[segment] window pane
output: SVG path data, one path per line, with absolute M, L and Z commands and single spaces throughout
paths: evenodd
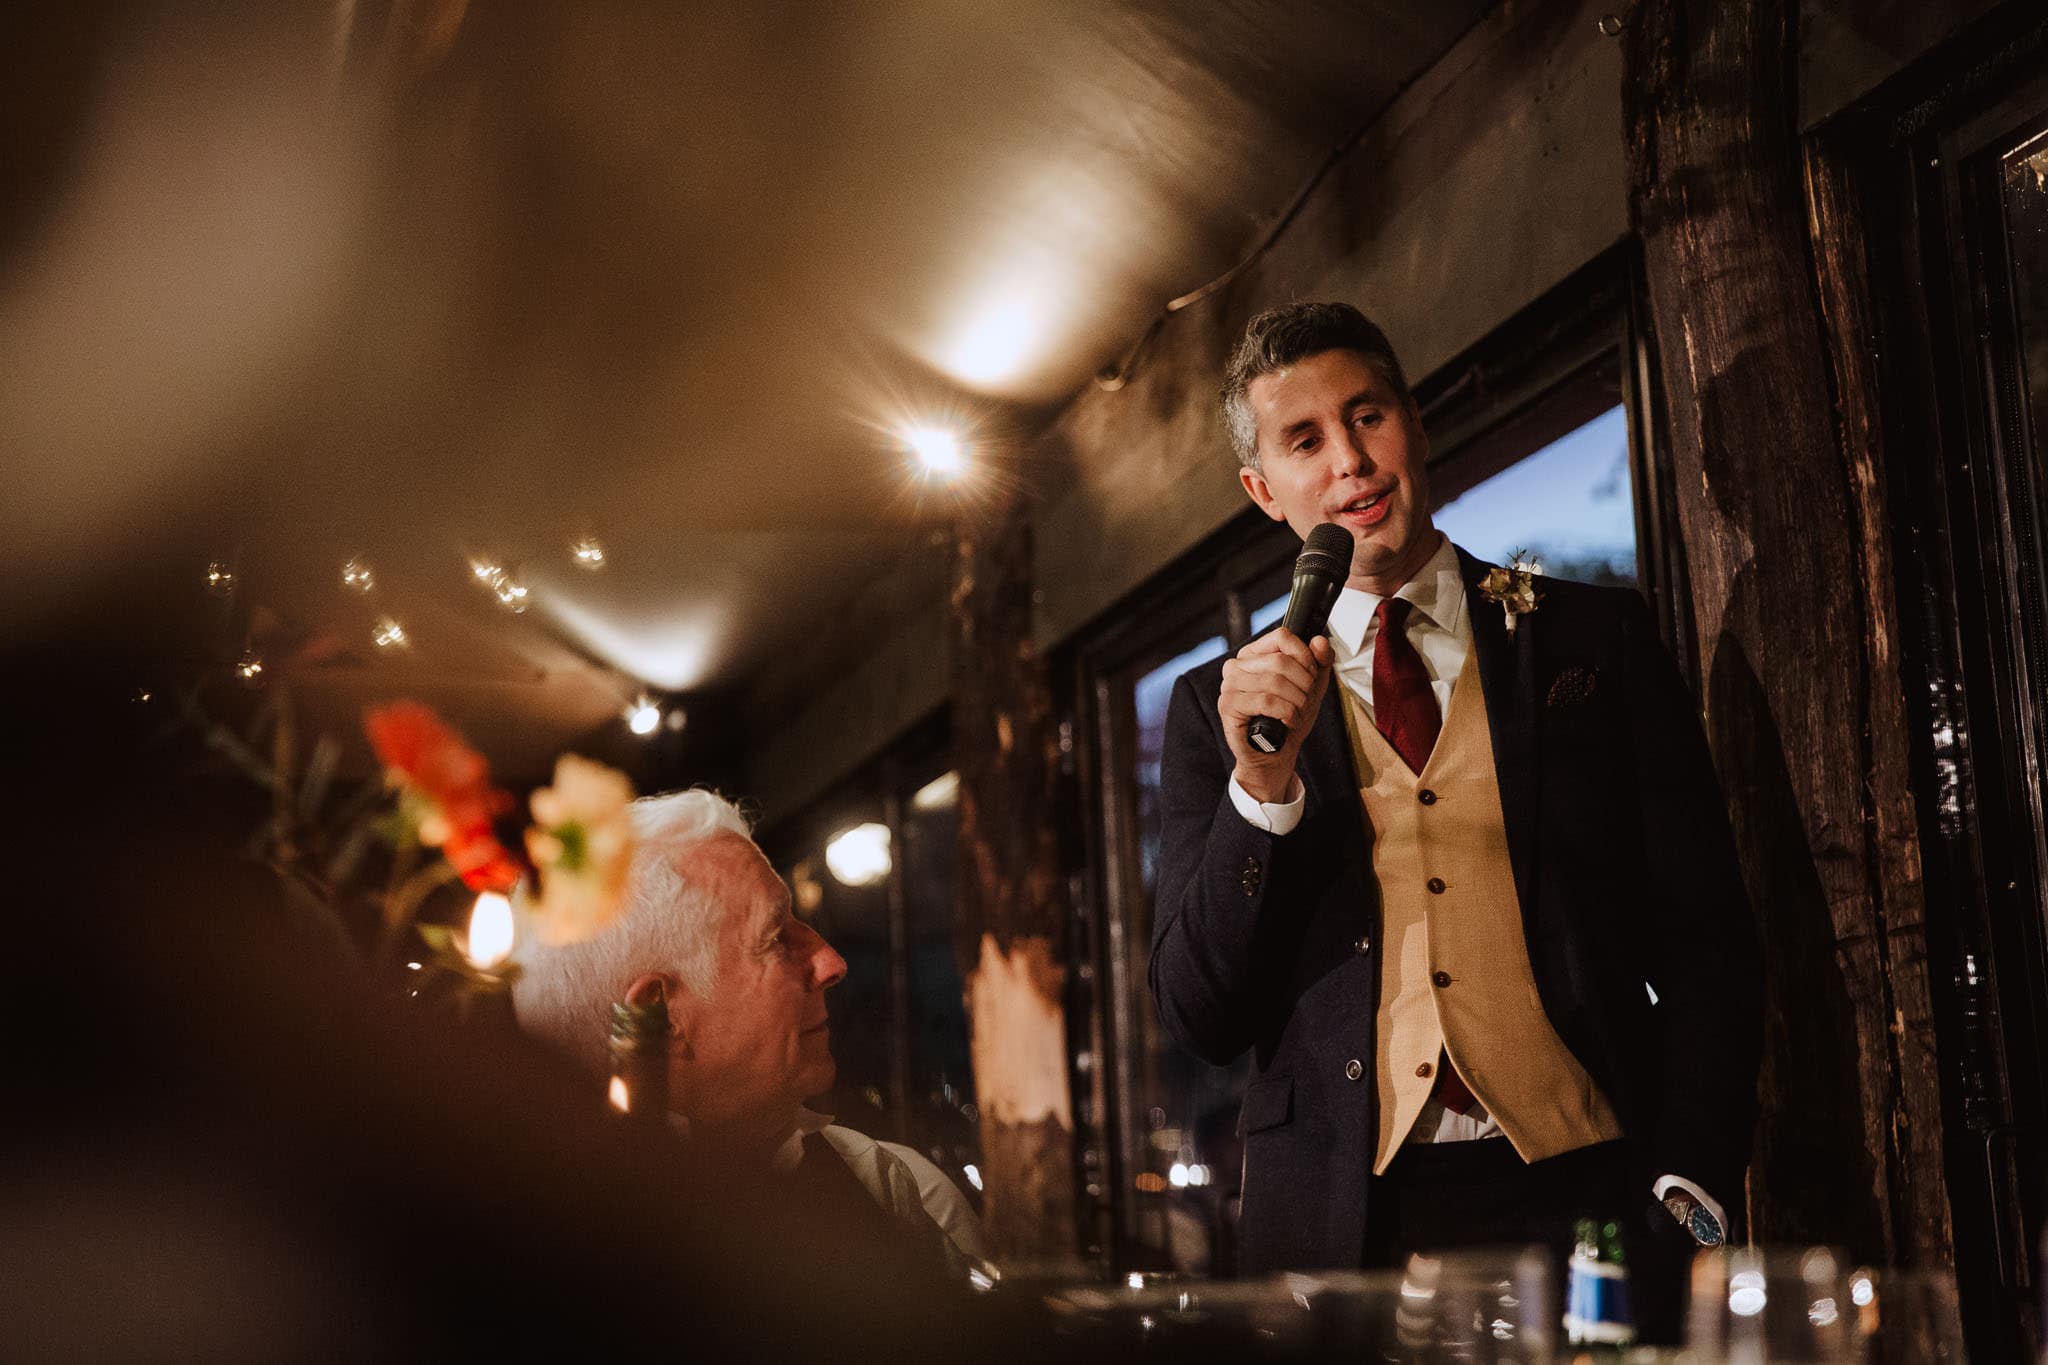
M 1250 620 L 1251 633 L 1255 636 L 1283 618 L 1289 594 L 1282 594 L 1252 613 Z
M 1133 687 L 1136 716 L 1136 781 L 1141 853 L 1141 874 L 1146 897 L 1155 893 L 1160 834 L 1158 798 L 1165 723 L 1172 687 L 1179 675 L 1224 653 L 1226 645 L 1221 635 L 1211 637 L 1141 676 Z
M 2032 473 L 2036 488 L 2048 487 L 2048 462 L 2042 459 L 2044 433 L 2048 435 L 2048 131 L 2035 136 L 2003 158 L 2004 184 L 2003 205 L 2014 317 L 2019 333 L 2017 406 L 2021 415 L 2022 441 L 2034 458 Z
M 1135 1201 L 1139 1238 L 1146 1250 L 1133 1265 L 1192 1273 L 1223 1273 L 1232 1268 L 1227 1250 L 1240 1162 L 1235 1136 L 1236 1111 L 1248 1071 L 1248 1060 L 1226 1069 L 1211 1067 L 1180 1050 L 1158 1032 L 1142 967 L 1150 942 L 1133 942 L 1135 989 L 1145 995 L 1136 1014 L 1149 1045 L 1150 1096 L 1137 1115 L 1137 1151 L 1124 1196 Z M 1138 826 L 1144 891 L 1148 904 L 1156 892 L 1160 831 L 1159 783 L 1167 709 L 1173 683 L 1183 672 L 1226 653 L 1225 637 L 1216 634 L 1145 673 L 1134 684 Z
M 1635 515 L 1625 413 L 1619 405 L 1461 495 L 1435 512 L 1435 524 L 1460 546 L 1481 559 L 1504 564 L 1520 549 L 1539 560 L 1546 575 L 1585 582 L 1632 586 L 1636 584 Z

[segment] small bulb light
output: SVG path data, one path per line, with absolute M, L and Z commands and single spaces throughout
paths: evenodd
M 488 971 L 502 964 L 511 953 L 514 942 L 514 926 L 510 902 L 503 894 L 485 891 L 477 897 L 470 919 L 463 951 L 471 966 L 480 971 Z
M 374 588 L 374 579 L 371 567 L 362 558 L 351 558 L 344 566 L 342 572 L 342 583 L 344 587 L 359 593 L 367 594 Z
M 406 632 L 400 623 L 388 616 L 378 618 L 372 637 L 376 646 L 383 649 L 398 648 L 406 646 L 409 642 Z
M 207 568 L 204 581 L 208 590 L 218 595 L 225 595 L 233 590 L 236 575 L 224 561 L 211 561 Z
M 627 712 L 627 726 L 634 735 L 645 736 L 652 734 L 661 725 L 662 715 L 660 707 L 651 699 L 642 695 Z
M 941 428 L 922 427 L 905 430 L 902 439 L 916 457 L 926 473 L 949 479 L 960 473 L 964 466 L 964 456 L 959 439 L 953 432 Z
M 575 563 L 583 569 L 594 572 L 605 567 L 606 561 L 606 553 L 604 547 L 595 538 L 586 536 L 572 545 L 572 556 Z
M 251 649 L 244 652 L 235 667 L 237 676 L 246 683 L 256 683 L 264 672 L 263 660 Z
M 520 614 L 527 610 L 529 590 L 523 583 L 508 574 L 502 574 L 493 585 L 494 593 L 501 605 L 514 614 Z
M 612 1107 L 620 1113 L 630 1113 L 630 1095 L 626 1083 L 622 1077 L 615 1075 L 609 1079 L 608 1100 Z
M 890 832 L 886 826 L 878 823 L 865 823 L 845 830 L 834 836 L 826 845 L 825 858 L 828 869 L 837 880 L 850 887 L 871 886 L 884 880 L 893 868 Z

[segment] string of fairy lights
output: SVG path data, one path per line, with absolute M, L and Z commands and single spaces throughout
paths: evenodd
M 967 471 L 968 453 L 960 434 L 948 426 L 903 423 L 893 432 L 902 452 L 924 479 L 953 484 Z M 519 566 L 487 554 L 472 554 L 466 559 L 470 580 L 512 615 L 525 615 L 534 596 Z M 644 739 L 661 730 L 680 731 L 686 722 L 683 708 L 670 699 L 665 705 L 642 687 L 621 714 L 629 732 Z M 370 559 L 360 554 L 349 557 L 339 568 L 339 586 L 345 593 L 367 598 L 380 593 L 378 573 Z M 377 651 L 389 654 L 411 648 L 414 637 L 400 619 L 388 612 L 377 612 L 371 624 L 370 642 Z M 569 562 L 582 571 L 598 574 L 612 563 L 608 550 L 595 536 L 584 534 L 567 545 Z M 208 594 L 231 600 L 241 583 L 232 558 L 209 561 L 202 580 Z M 247 640 L 233 666 L 234 677 L 253 687 L 266 681 L 266 663 L 253 640 Z M 620 671 L 568 641 L 563 642 L 596 665 L 616 674 Z M 137 702 L 148 702 L 155 693 L 138 687 L 133 694 Z M 871 852 L 854 860 L 864 867 L 875 860 Z
M 525 615 L 534 598 L 520 568 L 488 555 L 470 555 L 467 561 L 469 579 L 511 615 Z M 622 711 L 622 718 L 632 734 L 645 738 L 660 730 L 681 731 L 685 721 L 685 710 L 671 699 L 665 704 L 642 687 Z M 339 569 L 339 586 L 348 595 L 367 598 L 380 595 L 380 578 L 371 560 L 361 554 L 349 557 Z M 410 648 L 414 638 L 402 621 L 388 611 L 375 613 L 370 630 L 370 642 L 377 651 L 389 654 Z M 594 535 L 583 535 L 568 545 L 568 561 L 588 574 L 602 572 L 612 563 L 609 551 Z M 208 562 L 201 581 L 208 595 L 230 600 L 241 586 L 241 576 L 231 559 L 215 559 Z M 267 663 L 253 640 L 245 643 L 232 667 L 234 678 L 253 687 L 267 680 Z M 151 688 L 136 688 L 134 696 L 137 702 L 149 702 L 155 694 Z

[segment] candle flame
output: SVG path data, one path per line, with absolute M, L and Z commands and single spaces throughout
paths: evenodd
M 470 919 L 465 950 L 465 955 L 472 966 L 481 972 L 498 966 L 510 955 L 514 940 L 514 928 L 510 902 L 504 895 L 486 891 L 478 896 Z
M 621 1113 L 630 1112 L 630 1099 L 628 1089 L 623 1078 L 615 1075 L 610 1080 L 608 1097 L 612 1106 Z

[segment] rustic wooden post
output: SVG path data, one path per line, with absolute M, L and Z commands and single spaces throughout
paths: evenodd
M 1022 492 L 1004 491 L 962 515 L 953 547 L 949 604 L 953 752 L 959 779 L 956 949 L 966 989 L 984 1166 L 985 1230 L 996 1257 L 1009 1266 L 1052 1272 L 1077 1267 L 1072 1113 L 1064 1025 L 1064 899 L 1053 808 L 1058 755 L 1049 684 L 1032 641 L 1033 563 L 1028 501 Z
M 1915 815 L 1910 796 L 1893 593 L 1857 224 L 1823 165 L 1809 178 L 1797 128 L 1797 0 L 1638 0 L 1626 24 L 1623 95 L 1632 223 L 1640 236 L 1701 659 L 1706 717 L 1766 949 L 1769 1009 L 1757 1153 L 1750 1172 L 1749 1213 L 1757 1241 L 1844 1243 L 1859 1257 L 1938 1266 L 1951 1260 Z

